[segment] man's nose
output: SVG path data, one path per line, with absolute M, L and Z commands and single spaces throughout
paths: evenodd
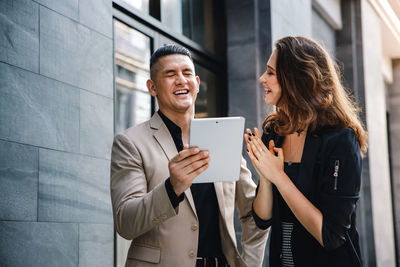
M 185 75 L 184 77 L 183 73 L 178 73 L 176 76 L 176 78 L 175 83 L 177 84 L 181 84 L 186 82 Z

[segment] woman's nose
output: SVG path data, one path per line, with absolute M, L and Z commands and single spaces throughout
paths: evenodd
M 262 83 L 266 82 L 265 81 L 265 77 L 264 76 L 266 75 L 262 74 L 259 78 L 259 82 Z

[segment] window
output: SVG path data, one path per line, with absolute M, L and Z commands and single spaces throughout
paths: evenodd
M 214 117 L 218 116 L 217 103 L 217 79 L 215 74 L 209 70 L 195 63 L 195 69 L 196 73 L 200 78 L 200 83 L 199 92 L 197 96 L 195 108 L 196 118 L 208 117 Z
M 119 0 L 138 11 L 144 15 L 148 15 L 160 21 L 162 25 L 166 27 L 174 34 L 178 34 L 187 37 L 203 47 L 206 50 L 214 54 L 223 54 L 226 45 L 225 34 L 225 22 L 224 1 L 204 0 Z
M 149 77 L 149 62 L 151 54 L 151 39 L 142 33 L 116 20 L 114 22 L 114 50 L 115 72 L 115 131 L 119 132 L 149 119 L 151 115 L 151 97 L 146 87 L 146 81 Z

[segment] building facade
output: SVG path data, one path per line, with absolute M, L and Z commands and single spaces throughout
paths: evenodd
M 196 106 L 196 117 L 241 116 L 246 117 L 246 127 L 260 127 L 264 118 L 273 109 L 264 103 L 264 90 L 258 82 L 276 40 L 287 35 L 312 37 L 323 44 L 342 68 L 344 85 L 350 90 L 362 109 L 362 117 L 369 133 L 369 152 L 363 163 L 362 189 L 358 209 L 358 224 L 365 266 L 399 266 L 400 212 L 400 2 L 396 0 L 230 0 L 223 1 L 196 0 L 1 0 L 0 8 L 0 196 L 0 266 L 124 266 L 129 243 L 114 232 L 109 189 L 109 171 L 111 147 L 114 134 L 148 119 L 157 109 L 157 102 L 148 92 L 145 83 L 149 76 L 149 58 L 154 50 L 167 43 L 178 43 L 192 52 L 196 70 L 201 80 Z M 236 219 L 238 241 L 241 234 L 240 225 Z M 264 266 L 268 266 L 268 248 L 265 254 Z M 255 171 L 251 169 L 256 183 L 258 179 Z

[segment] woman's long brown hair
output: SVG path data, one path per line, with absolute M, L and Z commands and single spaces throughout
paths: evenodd
M 297 131 L 308 130 L 312 132 L 316 129 L 321 127 L 328 126 L 339 128 L 349 128 L 353 129 L 360 145 L 361 154 L 365 155 L 367 148 L 367 133 L 359 116 L 360 109 L 356 105 L 354 100 L 344 88 L 341 82 L 339 69 L 322 46 L 310 39 L 303 37 L 286 37 L 277 41 L 275 45 L 277 56 L 276 73 L 279 84 L 281 88 L 281 96 L 277 103 L 275 112 L 266 117 L 263 123 L 263 128 L 265 132 L 267 128 L 272 127 L 276 133 L 283 136 Z

